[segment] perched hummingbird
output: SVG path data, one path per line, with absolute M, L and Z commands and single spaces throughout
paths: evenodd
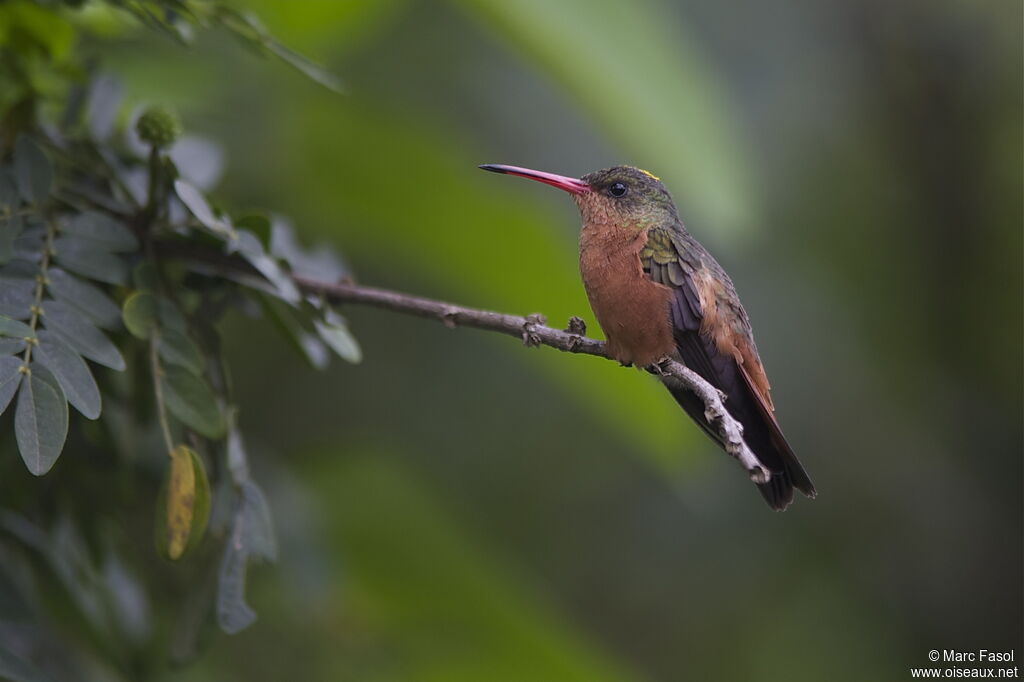
M 682 362 L 727 396 L 726 409 L 743 425 L 745 442 L 771 474 L 769 482 L 757 485 L 770 507 L 783 511 L 792 501 L 794 486 L 812 499 L 817 492 L 783 435 L 774 415 L 768 380 L 758 354 L 747 315 L 727 274 L 709 253 L 686 230 L 669 193 L 658 177 L 647 171 L 624 165 L 593 172 L 578 179 L 512 166 L 487 164 L 479 167 L 487 171 L 521 176 L 568 191 L 576 203 L 583 221 L 580 236 L 580 272 L 594 314 L 606 337 L 608 354 L 621 363 L 645 367 L 668 357 Z M 668 387 L 676 401 L 709 436 L 721 445 L 717 431 L 705 420 L 703 402 L 687 389 Z

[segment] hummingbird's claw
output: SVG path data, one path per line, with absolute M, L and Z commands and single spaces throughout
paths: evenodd
M 663 377 L 672 375 L 669 365 L 674 361 L 671 357 L 666 356 L 649 366 L 647 369 L 650 373 Z
M 567 332 L 574 335 L 583 336 L 586 334 L 586 324 L 584 320 L 578 316 L 574 316 L 569 319 L 568 324 L 565 330 Z

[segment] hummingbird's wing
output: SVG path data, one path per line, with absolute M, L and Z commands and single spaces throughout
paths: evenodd
M 767 484 L 759 485 L 759 489 L 772 508 L 784 509 L 792 500 L 794 486 L 813 498 L 815 488 L 783 435 L 774 415 L 767 379 L 755 347 L 746 314 L 739 302 L 731 281 L 712 258 L 699 247 L 691 247 L 684 238 L 665 228 L 652 228 L 648 234 L 648 241 L 639 254 L 644 270 L 652 280 L 673 289 L 669 312 L 676 348 L 682 362 L 727 395 L 726 406 L 732 416 L 744 424 L 744 436 L 748 445 L 773 475 Z M 722 441 L 716 430 L 706 422 L 703 402 L 688 391 L 673 391 L 673 395 L 694 421 L 720 445 Z

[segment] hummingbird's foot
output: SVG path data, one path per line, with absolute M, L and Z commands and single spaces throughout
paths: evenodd
M 578 316 L 574 316 L 569 319 L 568 324 L 565 330 L 567 333 L 579 336 L 584 336 L 586 333 L 586 324 L 584 320 Z
M 543 326 L 547 320 L 542 314 L 531 314 L 526 317 L 522 329 L 522 339 L 525 346 L 530 347 L 537 347 L 541 345 L 540 337 L 536 333 L 534 328 L 537 326 Z
M 663 377 L 672 375 L 670 365 L 673 361 L 671 357 L 666 356 L 653 364 L 646 368 L 649 373 Z

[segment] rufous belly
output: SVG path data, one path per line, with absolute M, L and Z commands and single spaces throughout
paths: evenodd
M 639 252 L 647 240 L 646 231 L 626 230 L 613 228 L 584 230 L 581 235 L 580 268 L 583 281 L 593 312 L 607 339 L 607 349 L 610 356 L 622 363 L 645 367 L 673 353 L 675 349 L 669 311 L 669 304 L 672 293 L 668 287 L 651 281 L 642 268 Z

